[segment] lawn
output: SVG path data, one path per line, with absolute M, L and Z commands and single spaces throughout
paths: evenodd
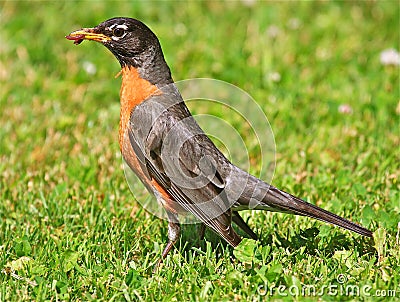
M 304 300 L 326 301 L 400 299 L 400 255 L 399 126 L 400 108 L 399 65 L 381 63 L 381 53 L 388 49 L 400 50 L 399 5 L 398 1 L 336 2 L 170 2 L 9 2 L 0 2 L 0 269 L 0 301 L 116 300 L 139 301 L 259 301 L 272 298 L 283 301 Z M 256 100 L 270 122 L 276 145 L 276 163 L 272 184 L 375 231 L 374 241 L 308 218 L 265 212 L 245 212 L 244 217 L 260 237 L 260 242 L 245 240 L 235 251 L 210 231 L 206 232 L 206 240 L 199 243 L 196 236 L 197 226 L 183 225 L 183 238 L 155 274 L 151 272 L 167 240 L 167 222 L 146 212 L 134 198 L 126 181 L 118 144 L 119 92 L 120 79 L 113 78 L 121 70 L 115 58 L 101 44 L 85 42 L 78 47 L 63 37 L 77 28 L 94 26 L 113 16 L 129 16 L 142 20 L 158 35 L 174 79 L 211 78 L 226 81 L 244 90 Z M 263 155 L 248 127 L 233 115 L 220 113 L 215 105 L 199 106 L 192 103 L 193 113 L 215 113 L 234 126 L 243 137 L 249 152 L 250 172 L 260 174 Z

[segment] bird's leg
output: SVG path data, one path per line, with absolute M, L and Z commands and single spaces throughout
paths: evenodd
M 168 227 L 168 242 L 162 253 L 161 257 L 157 263 L 153 271 L 153 272 L 157 271 L 158 268 L 163 261 L 167 256 L 174 245 L 178 240 L 180 235 L 181 230 L 180 225 L 178 221 L 178 217 L 174 214 L 167 211 L 168 218 L 169 222 Z
M 242 230 L 254 240 L 258 240 L 258 238 L 257 236 L 251 229 L 248 225 L 239 214 L 238 212 L 233 211 L 232 214 L 232 221 Z
M 179 238 L 180 234 L 180 225 L 181 224 L 170 221 L 168 225 L 168 238 L 169 240 L 164 250 L 163 251 L 161 261 L 166 258 L 168 254 L 172 248 Z

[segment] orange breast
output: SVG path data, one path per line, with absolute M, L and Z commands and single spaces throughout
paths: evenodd
M 122 68 L 122 83 L 120 93 L 121 110 L 120 111 L 119 139 L 119 144 L 122 152 L 123 139 L 129 122 L 130 115 L 132 111 L 139 104 L 153 95 L 157 94 L 161 94 L 161 92 L 156 86 L 152 84 L 148 81 L 140 77 L 139 73 L 137 69 L 133 67 L 126 66 Z
M 127 130 L 131 113 L 135 108 L 138 105 L 153 95 L 158 95 L 162 93 L 157 87 L 141 77 L 135 68 L 126 66 L 127 67 L 122 68 L 122 83 L 120 93 L 121 110 L 120 111 L 119 139 L 119 143 L 124 159 L 135 173 L 143 180 L 147 188 L 151 191 L 151 188 L 156 189 L 162 197 L 164 206 L 166 210 L 175 213 L 187 212 L 176 203 L 173 201 L 170 195 L 153 179 L 148 179 L 143 172 L 141 168 L 137 157 L 135 154 L 130 142 Z

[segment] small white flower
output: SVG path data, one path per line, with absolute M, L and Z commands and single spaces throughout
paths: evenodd
M 96 74 L 97 70 L 96 66 L 91 62 L 89 61 L 84 61 L 82 65 L 84 70 L 88 73 L 86 74 L 92 75 Z
M 279 27 L 275 25 L 271 25 L 267 28 L 266 33 L 270 38 L 275 38 L 279 35 L 281 31 Z
M 353 111 L 352 107 L 348 104 L 341 104 L 338 108 L 339 113 L 344 114 L 352 114 L 353 112 Z
M 279 82 L 281 80 L 281 76 L 280 73 L 276 72 L 272 72 L 268 74 L 268 79 L 272 82 Z
M 250 7 L 254 6 L 256 4 L 257 0 L 243 0 L 241 1 L 243 5 Z
M 400 65 L 400 56 L 399 52 L 392 48 L 391 49 L 387 49 L 381 52 L 380 55 L 380 60 L 381 64 L 386 65 Z

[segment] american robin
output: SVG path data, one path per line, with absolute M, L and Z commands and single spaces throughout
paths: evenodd
M 339 216 L 300 199 L 276 188 L 238 168 L 229 161 L 205 134 L 193 118 L 174 83 L 157 37 L 146 25 L 136 19 L 119 17 L 110 19 L 92 28 L 85 28 L 72 32 L 66 38 L 79 45 L 84 39 L 99 42 L 111 51 L 120 63 L 122 70 L 122 84 L 120 92 L 121 105 L 119 131 L 119 143 L 123 158 L 157 200 L 164 208 L 168 217 L 168 242 L 162 254 L 162 262 L 180 236 L 179 213 L 191 213 L 207 227 L 211 229 L 227 241 L 231 246 L 236 247 L 242 240 L 232 227 L 232 221 L 253 239 L 257 239 L 256 235 L 239 215 L 238 211 L 248 209 L 266 210 L 307 216 L 336 225 L 367 237 L 372 237 L 371 231 Z

